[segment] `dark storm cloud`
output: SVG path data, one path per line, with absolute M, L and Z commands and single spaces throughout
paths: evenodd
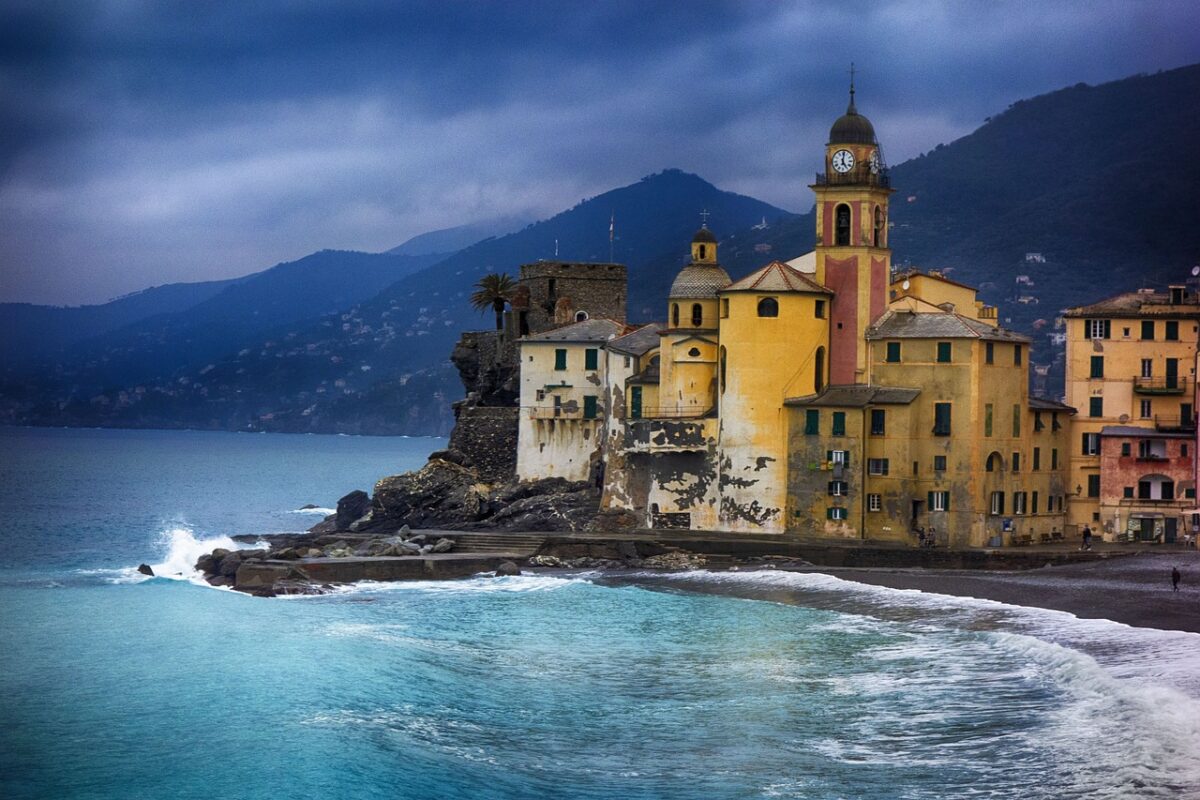
M 0 299 L 85 302 L 156 283 L 237 275 L 324 247 L 383 249 L 424 230 L 508 214 L 542 215 L 669 165 L 694 171 L 723 186 L 799 211 L 810 205 L 805 178 L 816 166 L 829 124 L 844 108 L 848 63 L 859 63 L 860 109 L 871 116 L 893 163 L 966 133 L 1015 100 L 1084 80 L 1092 83 L 1197 61 L 1197 13 L 1192 2 L 974 3 L 531 3 L 159 3 L 129 1 L 104 3 L 7 3 L 0 13 Z

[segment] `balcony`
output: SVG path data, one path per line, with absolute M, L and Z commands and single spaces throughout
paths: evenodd
M 583 409 L 579 407 L 565 406 L 551 407 L 553 406 L 537 406 L 528 408 L 530 419 L 543 420 L 579 420 L 584 419 L 584 414 Z
M 647 419 L 701 419 L 713 415 L 715 408 L 711 405 L 706 404 L 694 406 L 684 405 L 662 406 L 655 407 L 651 406 L 641 406 L 634 409 L 628 409 L 626 413 L 626 419 L 630 420 Z
M 1183 377 L 1158 377 L 1154 378 L 1142 377 L 1135 377 L 1133 389 L 1137 394 L 1152 395 L 1184 395 L 1188 390 L 1188 379 Z
M 1196 431 L 1196 421 L 1194 418 L 1174 416 L 1163 416 L 1155 415 L 1154 422 L 1156 430 L 1163 432 L 1178 432 L 1187 433 Z

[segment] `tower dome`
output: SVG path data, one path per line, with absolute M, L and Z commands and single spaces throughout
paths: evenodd
M 873 124 L 864 116 L 860 115 L 857 111 L 854 100 L 855 89 L 852 78 L 850 88 L 850 95 L 848 107 L 846 113 L 835 121 L 831 129 L 829 137 L 829 144 L 861 144 L 872 145 L 877 144 Z
M 718 240 L 712 232 L 705 226 L 696 232 L 692 240 L 693 243 L 707 243 L 716 244 Z
M 694 235 L 691 244 L 691 263 L 687 264 L 677 275 L 670 289 L 669 297 L 676 299 L 699 299 L 706 298 L 715 299 L 718 291 L 731 283 L 729 276 L 717 261 L 717 237 L 704 225 Z

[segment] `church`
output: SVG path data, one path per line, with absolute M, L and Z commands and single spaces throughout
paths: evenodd
M 934 272 L 893 272 L 888 236 L 891 182 L 872 123 L 856 110 L 853 86 L 847 111 L 831 127 L 822 171 L 811 185 L 816 201 L 815 251 L 772 262 L 734 282 L 720 264 L 718 237 L 704 224 L 690 242 L 690 261 L 675 277 L 666 300 L 666 322 L 634 328 L 620 319 L 588 318 L 519 340 L 521 379 L 518 475 L 523 479 L 551 477 L 596 481 L 606 509 L 632 512 L 645 527 L 776 534 L 824 539 L 931 540 L 955 548 L 1062 539 L 1064 528 L 1071 407 L 1028 395 L 1029 339 L 999 326 L 997 310 L 978 301 L 975 290 Z

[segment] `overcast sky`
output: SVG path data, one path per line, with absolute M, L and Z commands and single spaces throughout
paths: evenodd
M 812 205 L 806 179 L 817 169 L 829 125 L 845 108 L 849 62 L 858 64 L 858 108 L 872 119 L 889 161 L 895 164 L 969 132 L 1013 101 L 1082 81 L 1093 83 L 1200 62 L 1200 4 L 1194 0 L 1053 2 L 629 2 L 495 3 L 244 0 L 221 2 L 3 0 L 0 4 L 0 299 L 69 304 L 95 302 L 151 285 L 237 276 L 324 248 L 382 251 L 424 231 L 513 214 L 539 218 L 668 166 L 694 172 L 717 184 L 799 212 Z

